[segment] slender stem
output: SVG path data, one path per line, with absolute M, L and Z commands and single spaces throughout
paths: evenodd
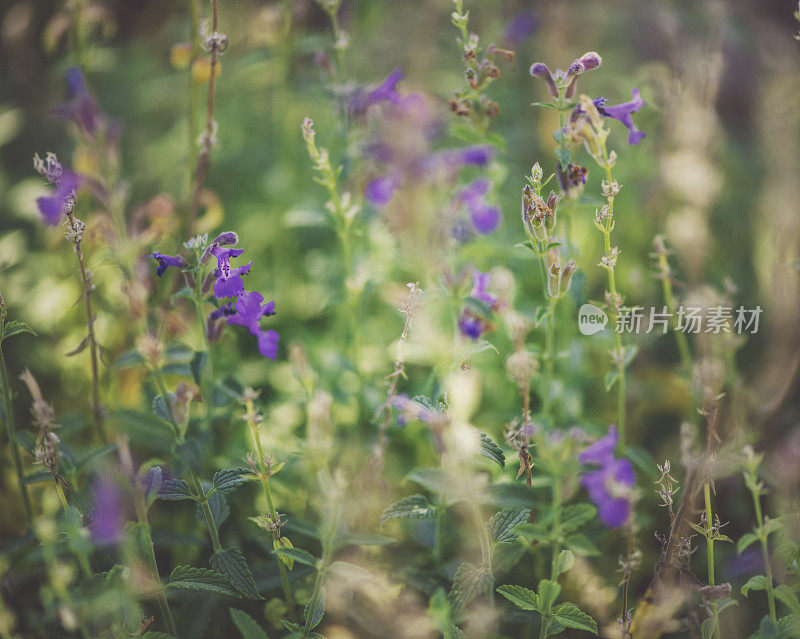
M 557 569 L 559 555 L 561 551 L 561 526 L 560 522 L 561 514 L 561 494 L 560 477 L 554 475 L 552 484 L 553 506 L 553 521 L 551 538 L 553 551 L 552 553 L 551 574 L 551 580 L 555 582 L 558 578 Z M 550 621 L 550 610 L 544 611 L 542 623 L 540 630 L 540 639 L 544 639 L 548 636 Z
M 63 488 L 59 479 L 54 476 L 53 478 L 57 494 L 62 505 L 64 511 L 68 513 L 69 507 Z
M 759 494 L 755 491 L 751 491 L 752 493 L 758 528 L 757 531 L 761 546 L 765 572 L 770 619 L 776 625 L 776 618 L 775 597 L 773 585 L 772 569 L 768 546 L 768 536 L 764 528 L 763 516 L 761 507 Z
M 272 520 L 276 525 L 272 532 L 273 542 L 280 541 L 280 529 L 278 512 L 274 505 L 269 486 L 269 476 L 259 435 L 254 404 L 251 398 L 247 397 L 245 401 L 246 413 L 245 417 L 250 428 L 255 448 L 259 470 L 259 475 Z M 286 601 L 291 610 L 294 602 L 286 568 L 282 556 L 276 557 Z
M 185 187 L 187 194 L 191 194 L 196 164 L 198 107 L 198 84 L 195 80 L 194 73 L 200 50 L 199 33 L 200 28 L 198 0 L 189 0 L 191 37 L 190 38 L 191 53 L 189 67 L 189 85 L 187 114 L 188 118 L 187 157 Z M 193 233 L 192 223 L 187 229 L 189 236 Z
M 190 469 L 190 478 L 197 495 L 201 496 L 200 503 L 211 539 L 214 552 L 217 553 L 222 552 L 222 545 L 221 545 L 217 528 L 214 518 L 201 484 L 194 472 Z
M 543 381 L 543 406 L 542 411 L 545 418 L 549 418 L 551 409 L 551 385 L 554 378 L 555 352 L 555 319 L 554 315 L 557 303 L 557 298 L 549 298 L 545 329 L 544 376 Z
M 11 396 L 3 352 L 0 345 L 0 391 L 2 395 L 3 409 L 7 434 L 13 462 L 28 522 L 33 523 L 33 513 L 28 486 L 24 481 L 24 472 L 18 444 L 16 437 L 16 431 Z M 0 331 L 4 323 L 0 320 Z
M 70 227 L 75 252 L 79 263 L 83 287 L 83 294 L 86 308 L 88 333 L 87 338 L 89 342 L 92 383 L 93 421 L 96 433 L 102 440 L 104 435 L 103 426 L 103 410 L 100 402 L 99 379 L 98 349 L 94 327 L 94 315 L 92 307 L 92 297 L 93 285 L 91 281 L 91 277 L 86 268 L 81 246 L 82 229 L 79 229 L 72 210 L 67 210 L 66 214 Z
M 145 540 L 149 554 L 153 576 L 158 585 L 158 594 L 157 599 L 160 611 L 170 634 L 177 638 L 178 634 L 159 574 L 150 525 L 147 516 L 147 509 L 143 495 L 139 492 L 137 495 L 135 502 L 138 520 L 145 535 Z
M 691 376 L 692 372 L 692 357 L 688 339 L 685 333 L 679 329 L 676 314 L 676 303 L 674 295 L 672 283 L 670 277 L 670 267 L 665 253 L 659 252 L 658 257 L 662 283 L 664 299 L 673 322 L 673 331 L 675 335 L 679 351 L 681 362 L 687 376 Z
M 706 521 L 707 561 L 708 582 L 710 586 L 715 586 L 715 571 L 714 548 L 713 525 L 713 515 L 709 482 L 705 482 L 704 487 L 704 497 Z M 717 639 L 721 638 L 716 601 L 712 601 L 710 605 L 714 628 L 714 635 Z
M 199 271 L 196 278 L 197 284 L 194 300 L 200 331 L 202 335 L 206 354 L 206 361 L 200 378 L 201 393 L 205 407 L 205 426 L 206 432 L 211 432 L 212 428 L 213 406 L 212 390 L 213 370 L 213 365 L 211 345 L 206 329 L 205 320 L 203 314 L 202 280 L 199 276 Z
M 202 191 L 209 165 L 209 156 L 214 134 L 214 121 L 213 117 L 215 84 L 219 53 L 218 43 L 214 39 L 210 48 L 210 75 L 208 83 L 208 93 L 207 97 L 205 130 L 203 138 L 203 144 L 198 158 L 190 205 L 188 222 L 189 234 L 193 233 L 199 208 Z M 216 35 L 218 28 L 218 0 L 212 0 L 212 34 Z

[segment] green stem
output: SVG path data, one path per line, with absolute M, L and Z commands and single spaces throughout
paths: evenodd
M 756 491 L 751 491 L 752 493 L 758 528 L 757 532 L 760 541 L 765 569 L 768 602 L 770 618 L 774 625 L 777 623 L 776 619 L 775 596 L 773 586 L 772 566 L 769 554 L 767 534 L 764 529 L 763 516 L 759 496 Z
M 551 385 L 554 378 L 555 356 L 555 318 L 554 316 L 557 303 L 557 298 L 550 298 L 548 302 L 548 307 L 545 328 L 544 374 L 543 381 L 543 403 L 542 410 L 544 418 L 549 418 L 551 409 Z
M 0 347 L 0 390 L 2 394 L 3 410 L 5 417 L 5 425 L 13 462 L 19 485 L 25 511 L 28 522 L 32 524 L 33 520 L 33 514 L 28 487 L 24 480 L 23 467 L 16 435 L 16 431 L 10 390 L 2 347 Z M 0 321 L 0 332 L 4 323 Z
M 256 450 L 257 460 L 260 471 L 259 475 L 272 521 L 277 525 L 272 532 L 274 542 L 280 540 L 280 530 L 278 512 L 274 505 L 269 486 L 269 479 L 262 447 L 255 418 L 255 411 L 252 399 L 248 398 L 246 402 L 246 420 L 249 425 Z M 286 568 L 282 557 L 278 556 L 276 560 L 278 564 L 284 594 L 288 607 L 292 610 L 294 602 Z
M 160 610 L 170 634 L 177 638 L 178 634 L 170 608 L 164 592 L 164 588 L 159 575 L 156 557 L 153 544 L 150 525 L 147 516 L 147 510 L 143 495 L 138 494 L 135 503 L 138 520 L 144 533 L 153 575 L 158 585 L 158 594 L 157 599 Z
M 217 528 L 213 515 L 208 504 L 208 499 L 206 498 L 200 482 L 192 470 L 189 470 L 191 480 L 194 488 L 197 495 L 201 497 L 200 503 L 211 539 L 214 552 L 219 554 L 223 550 L 221 545 Z
M 560 477 L 554 475 L 552 484 L 553 506 L 553 521 L 551 538 L 553 547 L 551 569 L 551 581 L 556 582 L 558 578 L 557 570 L 558 558 L 561 551 L 561 529 L 560 518 L 561 502 Z M 543 612 L 542 619 L 542 624 L 540 628 L 540 639 L 544 639 L 548 636 L 550 621 L 550 609 Z
M 709 482 L 704 483 L 704 496 L 706 520 L 707 560 L 707 568 L 709 585 L 714 587 L 715 583 L 714 537 L 713 539 L 713 515 Z M 716 602 L 712 602 L 710 606 L 714 628 L 714 635 L 717 639 L 721 638 Z
M 187 111 L 188 121 L 187 160 L 185 183 L 184 187 L 188 197 L 191 193 L 196 163 L 198 107 L 198 86 L 194 79 L 194 69 L 195 63 L 199 57 L 200 46 L 199 39 L 199 13 L 198 0 L 189 0 L 191 39 L 191 53 L 189 67 L 189 80 L 188 107 Z M 187 230 L 190 236 L 194 230 L 190 226 Z

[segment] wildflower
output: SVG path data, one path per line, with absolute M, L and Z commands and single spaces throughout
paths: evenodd
M 34 155 L 34 167 L 39 174 L 56 187 L 51 195 L 41 197 L 37 199 L 37 206 L 46 224 L 53 225 L 57 224 L 64 213 L 71 212 L 75 205 L 76 199 L 76 192 L 81 182 L 81 178 L 77 174 L 67 170 L 65 171 L 54 153 L 48 153 L 43 161 L 38 154 Z
M 533 11 L 527 10 L 522 10 L 511 19 L 506 28 L 504 36 L 504 41 L 512 46 L 522 44 L 536 29 L 539 25 L 539 19 Z
M 476 314 L 468 309 L 464 309 L 459 319 L 458 323 L 459 329 L 462 335 L 473 340 L 478 340 L 487 328 L 486 322 Z
M 206 333 L 209 341 L 216 341 L 220 337 L 222 329 L 224 325 L 220 320 L 225 317 L 236 314 L 235 303 L 231 302 L 220 306 L 219 308 L 212 311 L 209 315 L 206 322 Z
M 487 272 L 485 273 L 477 269 L 473 270 L 473 287 L 471 291 L 470 296 L 475 299 L 483 302 L 491 308 L 495 307 L 498 301 L 496 297 L 492 295 L 487 291 L 491 281 L 491 274 Z
M 365 198 L 373 205 L 379 207 L 383 207 L 387 205 L 393 197 L 395 192 L 399 185 L 399 178 L 395 175 L 387 175 L 376 178 L 367 184 L 365 191 Z
M 159 265 L 156 272 L 159 277 L 163 276 L 167 269 L 170 266 L 182 269 L 187 266 L 187 264 L 183 257 L 177 256 L 175 257 L 163 254 L 157 251 L 156 251 L 148 255 L 148 257 L 152 257 L 157 260 Z
M 632 113 L 637 112 L 646 104 L 640 96 L 640 92 L 638 88 L 633 88 L 631 92 L 632 96 L 632 101 L 610 106 L 604 106 L 608 100 L 601 98 L 594 100 L 595 105 L 601 115 L 615 119 L 619 121 L 629 129 L 628 144 L 633 145 L 637 144 L 646 135 L 637 129 L 632 120 Z
M 96 101 L 89 91 L 82 70 L 77 67 L 72 67 L 66 72 L 67 90 L 65 102 L 55 108 L 54 113 L 57 117 L 75 122 L 87 135 L 94 135 L 99 123 L 99 116 Z
M 241 275 L 245 274 L 249 274 L 252 266 L 252 261 L 243 266 L 232 268 L 230 264 L 231 258 L 239 257 L 244 253 L 244 249 L 232 249 L 215 246 L 211 251 L 212 255 L 217 258 L 218 266 L 216 273 L 216 280 L 214 286 L 214 295 L 218 298 L 229 298 L 236 297 L 244 292 L 244 285 Z
M 607 527 L 615 528 L 624 525 L 630 516 L 630 499 L 629 494 L 635 483 L 635 476 L 632 464 L 628 459 L 615 459 L 614 454 L 618 441 L 617 427 L 612 425 L 609 429 L 607 435 L 587 448 L 578 458 L 581 463 L 599 465 L 598 469 L 584 474 L 580 481 L 587 491 L 591 499 L 598 508 L 600 518 Z
M 262 305 L 263 297 L 259 292 L 244 292 L 237 300 L 235 313 L 228 315 L 226 319 L 227 323 L 245 326 L 258 340 L 258 347 L 261 355 L 274 360 L 277 354 L 279 335 L 276 331 L 271 329 L 264 332 L 260 325 L 260 318 L 275 314 L 275 303 L 271 301 Z
M 558 299 L 564 296 L 569 290 L 572 278 L 577 269 L 576 262 L 572 259 L 562 266 L 560 262 L 558 254 L 555 250 L 551 250 L 547 256 L 549 264 L 547 281 L 548 291 L 551 298 Z
M 465 204 L 469 211 L 473 227 L 479 234 L 488 234 L 494 231 L 499 224 L 501 216 L 500 210 L 496 207 L 488 205 L 484 198 L 490 187 L 490 183 L 488 179 L 483 178 L 473 182 L 461 191 L 459 198 L 461 202 Z
M 119 487 L 112 480 L 105 478 L 97 481 L 94 486 L 94 510 L 90 519 L 89 530 L 95 543 L 99 545 L 110 545 L 118 542 L 122 534 L 126 519 L 125 512 Z
M 361 90 L 356 92 L 350 99 L 348 105 L 348 109 L 351 114 L 357 117 L 362 116 L 368 111 L 369 107 L 382 102 L 387 102 L 396 104 L 401 101 L 401 96 L 399 92 L 396 88 L 397 84 L 403 79 L 403 73 L 401 69 L 397 68 L 390 73 L 383 82 L 373 89 L 368 91 Z
M 539 62 L 533 64 L 530 68 L 530 74 L 531 76 L 543 79 L 547 85 L 548 91 L 553 98 L 558 98 L 558 91 L 552 74 L 548 66 L 543 63 Z

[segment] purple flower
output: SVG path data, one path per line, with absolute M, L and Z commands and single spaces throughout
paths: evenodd
M 238 257 L 245 252 L 241 249 L 231 249 L 217 246 L 212 249 L 211 254 L 217 258 L 218 266 L 216 273 L 217 278 L 214 285 L 214 295 L 218 298 L 229 298 L 236 297 L 244 292 L 244 285 L 241 275 L 245 274 L 249 274 L 252 266 L 252 261 L 243 266 L 232 268 L 230 262 L 231 258 Z
M 373 89 L 368 91 L 360 90 L 349 100 L 348 109 L 353 116 L 363 116 L 371 106 L 384 102 L 396 104 L 401 100 L 400 92 L 395 87 L 403 78 L 403 73 L 401 69 L 397 68 L 391 72 L 383 82 Z
M 633 98 L 631 101 L 606 107 L 604 105 L 607 100 L 600 98 L 594 101 L 600 114 L 606 117 L 610 117 L 619 121 L 629 129 L 628 144 L 633 145 L 637 144 L 646 135 L 635 127 L 632 118 L 632 113 L 637 112 L 646 104 L 640 96 L 640 92 L 638 88 L 633 88 L 631 92 Z
M 490 183 L 488 179 L 482 178 L 473 182 L 460 192 L 459 198 L 465 205 L 470 212 L 470 216 L 473 226 L 478 233 L 484 234 L 488 234 L 494 231 L 499 224 L 501 216 L 500 210 L 496 207 L 488 205 L 484 198 L 490 187 Z
M 581 463 L 599 465 L 598 469 L 584 474 L 581 479 L 582 484 L 597 507 L 600 518 L 607 527 L 614 528 L 624 525 L 630 516 L 630 501 L 626 494 L 635 485 L 635 476 L 633 466 L 628 459 L 615 459 L 614 454 L 618 441 L 617 426 L 610 426 L 607 435 L 587 448 L 578 458 Z
M 95 100 L 88 89 L 85 78 L 80 68 L 72 67 L 66 72 L 67 93 L 65 102 L 55 108 L 54 112 L 57 117 L 74 121 L 86 134 L 93 135 L 97 128 L 99 121 L 97 105 Z
M 257 338 L 260 355 L 274 360 L 277 356 L 279 337 L 277 331 L 271 329 L 264 331 L 260 325 L 260 318 L 275 314 L 275 303 L 271 301 L 262 305 L 263 297 L 259 292 L 243 292 L 237 300 L 235 313 L 227 316 L 227 323 L 244 326 Z
M 51 225 L 57 224 L 68 207 L 73 207 L 75 202 L 76 190 L 80 186 L 81 180 L 80 176 L 70 171 L 62 171 L 55 182 L 56 187 L 52 194 L 48 196 L 44 196 L 37 199 L 37 206 L 46 224 Z
M 365 189 L 365 198 L 372 204 L 377 207 L 383 207 L 387 205 L 393 197 L 395 192 L 399 185 L 399 178 L 394 175 L 386 175 L 374 179 L 368 183 Z
M 459 329 L 462 335 L 473 340 L 478 340 L 486 329 L 484 321 L 479 317 L 467 309 L 464 308 L 458 322 Z
M 477 269 L 473 270 L 473 287 L 471 291 L 470 296 L 475 299 L 483 302 L 491 308 L 494 307 L 497 302 L 497 298 L 488 292 L 488 287 L 491 281 L 491 275 L 487 272 L 482 272 Z
M 156 251 L 148 255 L 149 256 L 157 260 L 159 265 L 156 272 L 159 277 L 163 276 L 163 275 L 170 266 L 182 269 L 187 265 L 186 261 L 180 256 L 175 257 L 163 254 Z
M 513 17 L 507 26 L 504 36 L 504 41 L 511 45 L 518 45 L 525 41 L 535 31 L 539 24 L 539 19 L 533 11 L 529 10 L 522 10 Z
M 234 302 L 221 305 L 218 309 L 213 310 L 209 315 L 206 322 L 206 333 L 209 341 L 216 341 L 220 336 L 223 328 L 225 324 L 220 321 L 223 317 L 232 316 L 236 311 Z
M 120 489 L 115 482 L 107 478 L 103 478 L 96 482 L 93 489 L 94 495 L 94 510 L 90 518 L 89 531 L 95 543 L 99 545 L 108 545 L 117 543 L 121 537 L 126 520 L 126 514 Z

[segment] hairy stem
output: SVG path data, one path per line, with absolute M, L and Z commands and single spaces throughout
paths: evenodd
M 705 481 L 704 488 L 704 498 L 706 521 L 707 561 L 708 582 L 710 586 L 715 586 L 715 570 L 714 549 L 713 526 L 713 515 L 711 499 L 710 483 Z M 718 639 L 721 637 L 719 624 L 719 620 L 716 602 L 712 601 L 710 605 L 711 613 L 713 619 L 714 635 Z
M 759 494 L 755 491 L 751 491 L 752 493 L 755 512 L 758 529 L 757 532 L 760 542 L 765 571 L 769 612 L 771 621 L 776 625 L 776 616 L 775 597 L 773 583 L 772 569 L 768 546 L 768 536 L 764 528 L 764 523 Z

